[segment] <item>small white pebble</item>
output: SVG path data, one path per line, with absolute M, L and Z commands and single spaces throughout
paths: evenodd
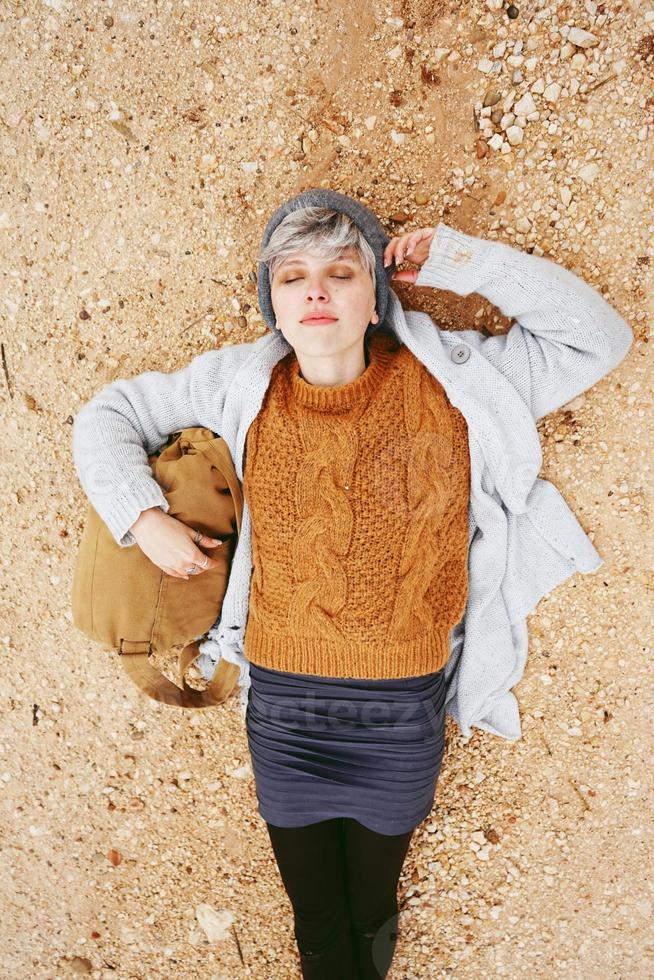
M 557 83 L 552 83 L 546 87 L 543 92 L 543 96 L 547 101 L 552 102 L 556 102 L 560 95 L 561 90 L 561 86 Z
M 506 135 L 508 140 L 511 145 L 517 145 L 523 142 L 523 130 L 518 126 L 510 126 L 506 131 Z
M 567 40 L 578 47 L 587 48 L 595 46 L 599 43 L 599 39 L 589 31 L 576 27 L 572 27 L 569 32 Z

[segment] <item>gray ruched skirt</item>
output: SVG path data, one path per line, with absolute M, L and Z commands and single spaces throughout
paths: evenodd
M 340 816 L 349 816 L 378 833 L 393 835 L 408 832 L 426 818 L 432 807 L 444 750 L 446 684 L 443 670 L 426 675 L 406 678 L 378 679 L 348 679 L 277 671 L 250 663 L 250 685 L 246 715 L 246 728 L 260 815 L 270 824 L 283 827 L 297 827 Z

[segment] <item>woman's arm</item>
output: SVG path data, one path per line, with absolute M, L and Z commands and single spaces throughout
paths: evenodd
M 436 228 L 425 261 L 413 283 L 451 291 L 462 296 L 476 292 L 489 300 L 505 315 L 517 321 L 505 335 L 487 337 L 475 330 L 456 331 L 458 337 L 489 360 L 515 386 L 536 420 L 553 411 L 593 385 L 622 361 L 633 342 L 632 331 L 626 322 L 595 288 L 557 263 L 502 243 L 465 234 L 440 223 Z
M 254 343 L 226 346 L 197 355 L 186 367 L 171 373 L 148 371 L 130 379 L 116 381 L 107 385 L 82 407 L 74 419 L 72 439 L 73 458 L 79 480 L 91 504 L 108 527 L 118 544 L 126 547 L 137 543 L 129 530 L 143 511 L 155 506 L 167 513 L 169 506 L 161 488 L 153 476 L 147 457 L 164 444 L 170 433 L 189 426 L 204 426 L 220 434 L 225 395 L 235 373 L 251 354 Z

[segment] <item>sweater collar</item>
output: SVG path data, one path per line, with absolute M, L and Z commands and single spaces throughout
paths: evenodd
M 301 376 L 299 363 L 294 351 L 289 357 L 289 378 L 292 396 L 296 404 L 318 411 L 329 412 L 339 412 L 353 407 L 366 401 L 378 386 L 385 375 L 392 360 L 394 351 L 400 346 L 392 335 L 377 332 L 372 334 L 366 342 L 369 363 L 363 372 L 351 382 L 335 386 L 322 386 L 309 383 Z

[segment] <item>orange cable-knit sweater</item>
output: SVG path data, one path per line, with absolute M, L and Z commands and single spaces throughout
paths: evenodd
M 449 658 L 449 633 L 463 616 L 467 597 L 468 519 L 470 472 L 467 425 L 463 414 L 450 403 L 443 388 L 406 346 L 386 331 L 376 331 L 366 343 L 369 364 L 355 381 L 335 387 L 311 385 L 302 378 L 294 350 L 275 365 L 260 411 L 248 430 L 243 486 L 251 517 L 253 566 L 244 652 L 252 663 L 282 671 L 351 678 L 385 678 L 421 675 L 439 670 Z

